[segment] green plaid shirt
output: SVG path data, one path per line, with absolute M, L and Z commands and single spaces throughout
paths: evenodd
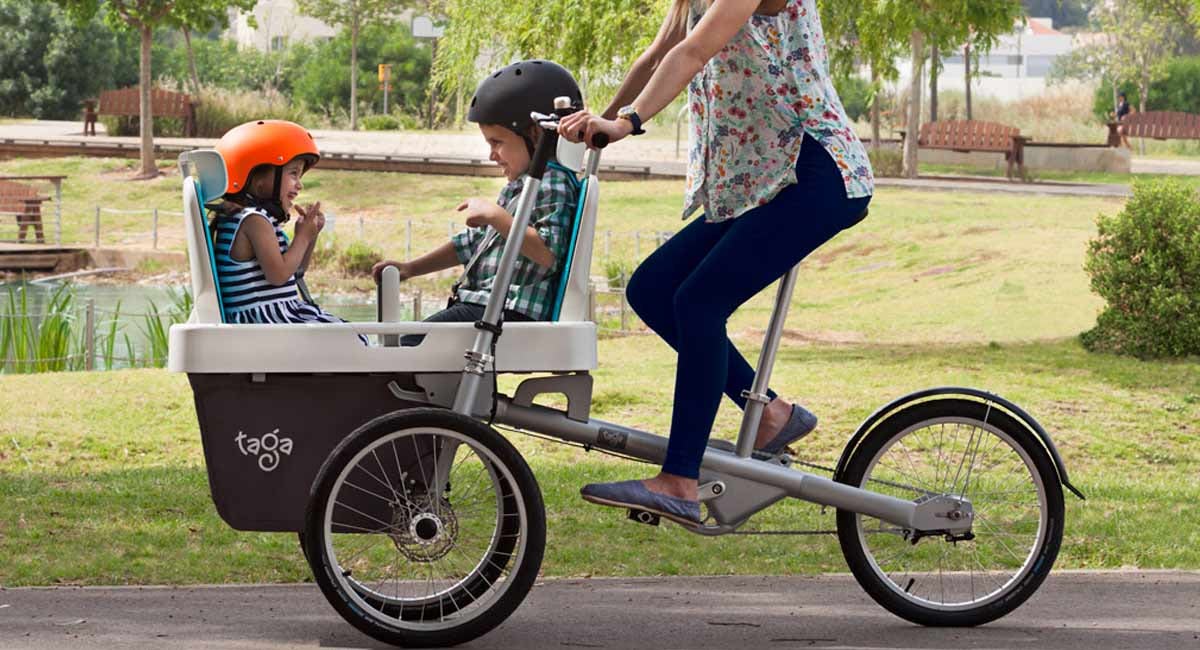
M 525 315 L 534 320 L 547 320 L 550 316 L 561 272 L 567 262 L 566 257 L 577 208 L 579 183 L 575 175 L 553 162 L 546 170 L 529 222 L 554 256 L 553 266 L 549 268 L 540 266 L 522 254 L 518 256 L 506 302 L 505 308 Z M 501 260 L 505 240 L 502 236 L 495 238 L 471 270 L 457 294 L 460 301 L 481 305 L 487 305 Z M 454 235 L 451 240 L 460 263 L 466 266 L 493 228 L 468 228 Z M 510 215 L 514 213 L 525 179 L 524 175 L 503 188 L 497 201 Z

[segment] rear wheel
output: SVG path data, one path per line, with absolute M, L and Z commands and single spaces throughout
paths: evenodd
M 909 501 L 944 495 L 968 499 L 975 513 L 971 533 L 954 538 L 943 534 L 926 535 L 865 515 L 839 509 L 837 516 L 838 539 L 848 564 L 860 585 L 884 608 L 914 623 L 933 626 L 974 626 L 1000 618 L 1018 607 L 1036 591 L 1050 571 L 1062 542 L 1064 508 L 1062 490 L 1056 470 L 1044 447 L 1027 428 L 1007 414 L 987 404 L 970 400 L 950 399 L 917 404 L 884 419 L 854 450 L 839 481 Z
M 484 634 L 506 619 L 527 595 L 540 567 L 545 541 L 545 514 L 540 492 L 530 469 L 510 443 L 485 424 L 441 409 L 413 409 L 377 419 L 348 438 L 335 450 L 319 474 L 308 510 L 303 544 L 318 585 L 337 611 L 360 630 L 384 642 L 406 646 L 441 646 L 462 643 Z

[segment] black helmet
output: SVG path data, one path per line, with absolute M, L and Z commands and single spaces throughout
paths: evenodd
M 583 108 L 582 92 L 571 73 L 561 66 L 549 60 L 528 60 L 514 63 L 491 74 L 480 84 L 471 102 L 467 120 L 475 123 L 501 125 L 527 139 L 526 133 L 533 122 L 530 116 L 532 111 L 548 114 L 553 112 L 555 98 L 565 96 L 570 97 L 575 108 Z

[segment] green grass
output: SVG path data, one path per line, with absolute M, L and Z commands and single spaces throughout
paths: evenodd
M 219 520 L 211 504 L 187 379 L 155 370 L 9 376 L 0 380 L 0 498 L 6 506 L 0 512 L 0 585 L 196 583 L 303 580 L 308 575 L 292 535 L 235 532 Z M 1075 482 L 1089 497 L 1088 501 L 1068 500 L 1066 538 L 1058 567 L 1067 568 L 1200 568 L 1200 513 L 1193 506 L 1200 497 L 1200 362 L 1152 363 L 1087 354 L 1073 341 L 1005 345 L 862 345 L 788 344 L 779 360 L 777 389 L 801 397 L 825 419 L 819 433 L 806 447 L 810 460 L 831 464 L 855 425 L 886 398 L 933 384 L 969 384 L 991 388 L 1027 407 L 1053 433 Z M 647 528 L 628 523 L 620 512 L 580 502 L 576 491 L 584 482 L 648 475 L 650 469 L 560 445 L 513 436 L 539 478 L 549 512 L 546 576 L 806 573 L 845 570 L 835 541 L 827 538 L 697 538 L 675 527 Z M 652 336 L 601 341 L 594 416 L 662 431 L 669 415 L 671 357 Z M 755 524 L 764 528 L 832 527 L 834 517 L 806 504 L 790 503 L 770 510 Z M 724 406 L 718 420 L 718 434 L 729 438 L 736 429 L 736 410 Z M 755 340 L 741 339 L 738 343 L 748 350 Z
M 822 427 L 806 448 L 812 461 L 832 464 L 857 423 L 894 396 L 932 385 L 963 384 L 994 390 L 1024 406 L 1053 433 L 1076 483 L 1090 500 L 1069 500 L 1061 568 L 1200 568 L 1200 416 L 1200 360 L 1149 362 L 1085 353 L 1073 337 L 1093 324 L 1101 302 L 1090 294 L 1082 267 L 1085 242 L 1094 235 L 1096 214 L 1120 210 L 1120 200 L 891 191 L 876 197 L 870 219 L 834 240 L 803 265 L 773 385 L 781 394 L 801 398 L 822 416 Z M 0 376 L 0 556 L 0 585 L 206 583 L 307 579 L 293 536 L 234 532 L 218 519 L 209 496 L 191 393 L 185 378 L 158 370 Z M 700 539 L 671 526 L 653 530 L 626 522 L 622 513 L 584 504 L 577 488 L 590 480 L 646 476 L 648 468 L 520 436 L 514 439 L 539 476 L 550 516 L 545 574 L 562 576 L 659 574 L 804 573 L 845 570 L 834 540 L 822 538 Z M 667 347 L 653 336 L 602 338 L 593 414 L 655 432 L 667 428 L 675 359 Z M 447 217 L 460 196 L 495 194 L 499 180 L 316 171 L 306 181 L 306 198 L 320 199 L 339 214 Z M 677 229 L 681 187 L 676 182 L 606 183 L 599 228 L 620 232 Z M 773 293 L 769 288 L 734 315 L 728 330 L 741 348 L 752 353 L 760 343 Z M 765 513 L 764 527 L 831 527 L 833 516 L 803 504 L 787 504 Z M 94 182 L 115 200 L 131 187 L 174 200 L 176 179 L 138 184 L 120 180 Z M 367 238 L 384 251 L 401 251 L 404 230 L 377 219 Z M 737 411 L 725 404 L 717 418 L 717 436 L 731 438 L 737 428 Z M 632 239 L 613 239 L 613 258 L 633 262 Z M 355 283 L 326 271 L 309 279 L 313 287 Z M 77 161 L 81 175 L 102 169 L 102 161 Z M 593 273 L 603 275 L 608 265 L 598 249 Z M 444 224 L 427 241 L 444 239 Z

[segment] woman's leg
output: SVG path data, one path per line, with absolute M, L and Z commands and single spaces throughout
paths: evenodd
M 870 199 L 847 199 L 839 172 L 829 163 L 833 176 L 823 172 L 799 177 L 801 182 L 784 190 L 775 200 L 738 218 L 676 292 L 673 303 L 679 356 L 670 440 L 663 472 L 692 480 L 698 477 L 700 464 L 729 372 L 730 347 L 725 328 L 727 318 L 742 304 L 788 272 L 805 257 L 858 219 Z
M 635 270 L 628 283 L 626 290 L 628 303 L 637 315 L 671 347 L 678 350 L 676 341 L 678 337 L 674 307 L 675 295 L 679 288 L 712 250 L 735 222 L 707 223 L 702 215 L 695 219 L 656 250 Z M 724 393 L 743 410 L 747 404 L 741 393 L 751 387 L 755 371 L 733 345 L 726 339 L 727 371 Z M 772 391 L 768 391 L 769 398 L 774 399 L 777 395 Z

